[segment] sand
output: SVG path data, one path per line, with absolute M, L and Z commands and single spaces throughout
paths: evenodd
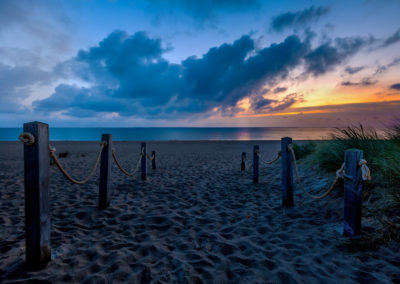
M 51 179 L 50 183 L 52 232 L 51 231 L 52 260 L 45 269 L 35 272 L 26 271 L 23 267 L 25 239 L 24 228 L 23 146 L 18 142 L 0 142 L 0 282 L 10 283 L 34 281 L 60 283 L 64 282 L 101 283 L 365 283 L 400 283 L 400 261 L 399 244 L 393 241 L 374 251 L 350 251 L 341 245 L 348 240 L 342 236 L 343 205 L 342 188 L 338 187 L 332 195 L 321 201 L 308 200 L 296 187 L 294 208 L 281 207 L 280 178 L 280 162 L 270 166 L 261 165 L 259 184 L 253 184 L 251 171 L 240 172 L 241 151 L 246 151 L 249 163 L 253 144 L 259 144 L 262 156 L 266 159 L 272 158 L 280 146 L 279 141 L 259 142 L 152 142 L 146 147 L 157 152 L 158 170 L 148 169 L 148 181 L 141 181 L 138 175 L 131 177 L 124 176 L 114 164 L 112 170 L 112 205 L 104 211 L 97 210 L 98 190 L 98 171 L 86 185 L 75 185 L 66 180 L 56 167 L 51 167 Z M 70 155 L 59 160 L 74 177 L 84 177 L 95 159 L 99 144 L 95 142 L 54 142 L 58 153 L 68 150 Z M 138 158 L 141 144 L 134 142 L 115 142 L 115 148 L 125 168 L 132 169 Z M 313 170 L 299 163 L 306 187 L 315 191 L 329 185 L 334 177 L 320 174 L 315 179 Z

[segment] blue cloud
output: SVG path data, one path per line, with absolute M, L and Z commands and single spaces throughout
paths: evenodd
M 317 21 L 321 17 L 326 14 L 330 11 L 329 7 L 320 6 L 316 7 L 312 6 L 309 8 L 301 11 L 295 12 L 288 12 L 280 15 L 273 18 L 271 22 L 271 26 L 272 30 L 277 31 L 282 31 L 287 28 L 299 27 Z
M 365 70 L 365 66 L 358 66 L 354 67 L 348 66 L 345 68 L 345 72 L 352 75 L 353 74 L 355 74 L 363 70 L 364 68 Z
M 35 84 L 40 85 L 47 84 L 52 81 L 53 75 L 49 72 L 44 71 L 35 67 L 27 66 L 11 66 L 0 63 L 0 112 L 15 112 L 22 108 L 19 102 L 20 99 L 24 99 L 30 95 L 30 87 Z
M 161 56 L 166 52 L 159 39 L 149 37 L 145 32 L 139 32 L 129 36 L 125 32 L 115 31 L 96 46 L 84 51 L 80 51 L 76 57 L 58 66 L 57 72 L 71 75 L 94 85 L 89 88 L 79 88 L 75 86 L 61 85 L 56 88 L 56 92 L 47 99 L 35 101 L 33 105 L 36 111 L 63 111 L 67 114 L 75 116 L 84 111 L 117 112 L 123 115 L 150 116 L 154 115 L 167 116 L 206 112 L 217 106 L 221 107 L 222 111 L 233 108 L 239 100 L 258 91 L 267 82 L 286 77 L 290 69 L 299 64 L 301 60 L 310 49 L 309 41 L 302 42 L 297 36 L 290 36 L 280 43 L 256 51 L 254 41 L 246 35 L 231 43 L 212 48 L 200 58 L 189 57 L 180 64 L 172 64 Z
M 391 84 L 390 89 L 392 89 L 400 91 L 400 83 L 397 83 L 392 85 Z
M 209 112 L 216 107 L 225 115 L 229 115 L 238 110 L 236 106 L 239 101 L 246 97 L 250 98 L 252 110 L 272 111 L 290 106 L 302 97 L 292 94 L 280 100 L 265 99 L 264 95 L 269 92 L 264 85 L 274 85 L 287 77 L 290 70 L 304 64 L 308 73 L 314 77 L 331 70 L 368 43 L 370 39 L 356 38 L 340 38 L 312 49 L 309 37 L 304 40 L 295 35 L 288 36 L 284 41 L 261 49 L 256 48 L 254 40 L 246 34 L 232 43 L 226 43 L 211 49 L 201 57 L 190 56 L 179 64 L 174 64 L 162 57 L 168 50 L 164 48 L 160 39 L 150 37 L 144 32 L 138 32 L 132 35 L 116 30 L 96 46 L 78 52 L 77 56 L 57 66 L 56 74 L 88 82 L 92 87 L 79 87 L 65 84 L 57 87 L 54 94 L 47 98 L 33 102 L 34 109 L 42 112 L 59 111 L 72 116 L 85 116 L 89 113 L 117 112 L 124 116 L 169 118 Z M 284 87 L 277 87 L 271 91 L 277 94 L 286 91 Z
M 224 12 L 241 12 L 259 7 L 261 2 L 258 0 L 193 0 L 189 1 L 183 0 L 171 0 L 167 1 L 159 0 L 147 0 L 148 4 L 148 11 L 154 14 L 158 18 L 165 15 L 177 16 L 177 12 L 182 12 L 185 14 L 202 23 L 209 21 L 215 21 L 218 17 L 219 13 Z
M 323 44 L 316 48 L 305 57 L 305 60 L 307 72 L 315 76 L 321 75 L 331 70 L 338 65 L 342 63 L 348 58 L 353 55 L 357 52 L 362 48 L 375 42 L 376 40 L 372 37 L 367 38 L 357 37 L 347 37 L 345 38 L 338 38 L 333 41 L 331 40 Z
M 400 41 L 400 29 L 398 29 L 394 34 L 389 37 L 383 42 L 382 47 L 385 47 L 396 43 Z
M 341 83 L 342 86 L 365 86 L 363 87 L 371 86 L 375 85 L 378 81 L 374 81 L 369 78 L 365 78 L 359 82 L 355 82 L 347 81 Z

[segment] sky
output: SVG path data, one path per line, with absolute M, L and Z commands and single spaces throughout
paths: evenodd
M 337 127 L 359 124 L 381 127 L 390 126 L 400 114 L 400 0 L 319 1 L 225 0 L 144 0 L 138 1 L 104 0 L 0 0 L 0 127 L 20 127 L 25 122 L 38 120 L 59 127 L 150 127 L 155 126 L 220 127 Z

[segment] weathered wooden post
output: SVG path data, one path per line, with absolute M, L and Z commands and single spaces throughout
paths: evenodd
M 258 183 L 259 179 L 259 155 L 258 157 L 259 150 L 259 146 L 257 145 L 256 144 L 253 148 L 253 183 Z
M 345 151 L 344 185 L 344 235 L 347 236 L 352 237 L 359 234 L 361 231 L 361 224 L 362 202 L 362 176 L 361 169 L 359 166 L 359 162 L 363 157 L 363 151 L 356 149 L 350 149 Z
M 156 152 L 154 151 L 152 151 L 152 169 L 155 170 L 156 168 Z
M 245 164 L 246 156 L 246 152 L 242 152 L 241 168 L 241 171 L 245 171 Z
M 286 137 L 281 139 L 281 160 L 282 182 L 282 204 L 286 207 L 290 207 L 294 206 L 293 197 L 293 160 L 292 153 L 288 149 L 288 145 L 292 144 L 292 138 Z
M 141 144 L 142 157 L 141 158 L 141 178 L 142 180 L 146 180 L 147 176 L 146 159 L 146 144 L 147 143 L 143 142 Z
M 111 173 L 112 151 L 112 134 L 102 134 L 102 143 L 106 143 L 101 154 L 100 176 L 99 191 L 99 203 L 98 205 L 99 209 L 104 209 L 108 207 L 110 203 L 111 197 Z
M 34 139 L 33 144 L 24 143 L 24 169 L 25 191 L 25 219 L 26 241 L 26 262 L 27 268 L 35 270 L 44 268 L 51 259 L 50 232 L 49 199 L 49 129 L 48 124 L 37 122 L 30 122 L 23 125 L 24 132 L 33 135 Z

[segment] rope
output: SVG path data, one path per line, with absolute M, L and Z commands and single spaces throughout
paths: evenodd
M 369 169 L 367 165 L 367 161 L 363 159 L 361 159 L 358 164 L 361 168 L 362 174 L 362 178 L 364 181 L 367 180 L 371 180 L 371 174 Z
M 31 133 L 27 132 L 24 132 L 20 134 L 18 138 L 20 141 L 24 143 L 24 145 L 29 146 L 33 145 L 35 142 L 35 138 Z
M 268 161 L 265 161 L 259 153 L 260 152 L 256 152 L 256 153 L 260 159 L 263 163 L 268 165 L 273 163 L 279 159 L 281 155 L 281 151 L 278 152 L 276 157 L 270 161 L 266 162 Z
M 85 184 L 93 175 L 98 165 L 100 160 L 101 154 L 103 150 L 106 145 L 106 143 L 101 143 L 101 146 L 97 156 L 97 159 L 91 171 L 87 177 L 83 180 L 79 181 L 71 177 L 63 167 L 57 158 L 55 154 L 56 150 L 55 148 L 49 147 L 50 156 L 52 157 L 55 162 L 57 166 L 62 173 L 67 179 L 73 183 L 83 185 L 81 184 Z
M 294 162 L 294 167 L 297 180 L 299 185 L 304 193 L 308 195 L 310 197 L 314 199 L 322 199 L 329 195 L 334 188 L 334 187 L 339 179 L 343 178 L 345 164 L 343 163 L 340 169 L 336 171 L 336 177 L 335 179 L 328 190 L 324 193 L 323 194 L 318 196 L 310 194 L 309 192 L 304 189 L 306 188 L 304 188 L 298 172 L 298 169 L 294 150 L 291 145 L 288 145 L 288 150 L 292 153 L 292 157 Z
M 150 158 L 150 155 L 146 154 L 147 160 L 148 158 L 151 162 L 155 157 L 155 155 L 152 155 Z
M 143 156 L 143 148 L 138 161 L 136 165 L 136 167 L 133 172 L 130 173 L 125 170 L 121 165 L 118 160 L 115 153 L 115 149 L 112 150 L 112 155 L 114 159 L 114 160 L 118 167 L 121 171 L 123 173 L 128 176 L 132 176 L 138 171 L 142 156 Z

